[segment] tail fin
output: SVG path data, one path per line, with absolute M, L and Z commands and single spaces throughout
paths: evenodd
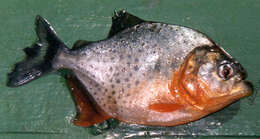
M 45 75 L 44 74 L 54 70 L 52 66 L 53 65 L 53 61 L 55 57 L 60 51 L 64 51 L 67 48 L 63 42 L 59 39 L 54 30 L 48 22 L 48 21 L 43 18 L 40 16 L 36 16 L 35 23 L 36 29 L 35 29 L 39 40 L 30 47 L 25 48 L 24 51 L 26 53 L 26 57 L 23 61 L 16 63 L 14 68 L 12 72 L 8 74 L 8 79 L 7 86 L 11 87 L 15 87 L 20 86 L 40 77 L 40 76 Z

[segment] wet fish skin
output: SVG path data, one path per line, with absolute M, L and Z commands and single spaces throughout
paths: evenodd
M 110 39 L 95 43 L 93 43 L 83 50 L 75 51 L 75 55 L 71 57 L 71 54 L 64 54 L 60 56 L 57 63 L 65 63 L 62 68 L 67 68 L 72 69 L 78 78 L 92 95 L 97 103 L 105 107 L 104 110 L 111 115 L 115 116 L 119 115 L 128 117 L 130 113 L 136 113 L 142 109 L 136 101 L 140 101 L 144 102 L 144 99 L 136 100 L 132 100 L 138 96 L 142 96 L 145 97 L 145 94 L 141 95 L 139 91 L 137 94 L 130 93 L 129 91 L 148 81 L 146 84 L 150 84 L 155 80 L 167 82 L 171 77 L 173 72 L 179 65 L 183 61 L 184 57 L 188 54 L 192 47 L 207 45 L 213 45 L 213 43 L 208 40 L 207 37 L 195 32 L 190 33 L 190 29 L 183 28 L 178 26 L 162 24 L 163 23 L 143 23 L 120 33 Z M 191 45 L 184 45 L 183 41 L 187 42 Z M 192 37 L 196 37 L 200 39 L 192 39 Z M 179 50 L 173 49 L 179 46 Z M 161 30 L 161 32 L 156 31 L 154 30 Z M 117 106 L 121 104 L 121 108 Z M 173 40 L 174 37 L 178 38 Z M 143 115 L 144 112 L 139 114 Z M 126 110 L 127 108 L 127 112 L 123 112 Z
M 252 87 L 245 80 L 245 72 L 241 65 L 221 48 L 205 35 L 195 30 L 189 28 L 176 25 L 171 25 L 163 23 L 149 22 L 145 21 L 123 11 L 120 11 L 121 17 L 115 16 L 113 21 L 112 28 L 107 39 L 94 42 L 81 41 L 75 44 L 74 48 L 70 49 L 63 43 L 59 39 L 53 29 L 45 19 L 38 17 L 35 23 L 39 23 L 36 31 L 39 38 L 39 44 L 47 44 L 49 45 L 45 59 L 41 61 L 36 65 L 30 64 L 26 61 L 19 64 L 9 76 L 9 86 L 14 86 L 21 85 L 30 81 L 35 78 L 28 78 L 28 72 L 31 77 L 37 77 L 31 69 L 41 69 L 38 75 L 42 75 L 47 71 L 55 71 L 59 69 L 70 69 L 76 77 L 85 88 L 98 106 L 102 110 L 109 116 L 125 122 L 152 125 L 172 126 L 193 121 L 218 110 L 238 99 L 249 95 L 252 91 Z M 51 68 L 47 67 L 48 70 L 42 65 L 47 65 L 51 62 Z M 119 23 L 124 23 L 123 27 L 116 27 Z M 26 76 L 22 83 L 14 84 L 19 81 Z M 28 68 L 24 68 L 24 62 L 26 64 Z

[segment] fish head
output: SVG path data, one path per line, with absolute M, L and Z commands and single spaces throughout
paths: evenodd
M 190 104 L 202 110 L 215 111 L 243 97 L 249 96 L 253 90 L 252 84 L 245 80 L 247 76 L 246 72 L 240 63 L 238 62 L 220 47 L 216 46 L 202 46 L 194 49 L 185 60 L 181 66 L 178 73 L 179 78 L 173 84 L 177 86 L 178 90 L 182 90 L 182 92 L 186 92 L 186 96 L 182 95 Z

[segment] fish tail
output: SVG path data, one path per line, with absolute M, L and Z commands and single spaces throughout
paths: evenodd
M 59 39 L 51 25 L 49 24 L 47 20 L 38 15 L 35 20 L 35 24 L 36 28 L 35 28 L 38 39 L 31 47 L 28 47 L 24 49 L 26 56 L 24 60 L 15 64 L 13 70 L 8 75 L 8 77 L 7 86 L 11 87 L 15 87 L 20 86 L 40 77 L 45 74 L 49 72 L 55 71 L 58 69 L 55 69 L 53 65 L 54 65 L 56 57 L 61 53 L 68 51 L 69 47 L 68 49 L 65 44 Z

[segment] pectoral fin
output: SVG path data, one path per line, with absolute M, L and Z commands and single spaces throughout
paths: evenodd
M 157 103 L 149 105 L 149 109 L 154 111 L 161 112 L 171 112 L 176 111 L 183 108 L 183 106 L 178 104 L 170 103 Z
M 85 127 L 91 126 L 95 124 L 100 123 L 110 118 L 109 116 L 108 116 L 99 109 L 97 105 L 95 105 L 91 99 L 87 94 L 86 90 L 81 86 L 79 85 L 81 84 L 79 80 L 77 80 L 75 76 L 71 75 L 66 77 L 68 86 L 71 90 L 71 93 L 74 99 L 75 103 L 77 107 L 77 113 L 76 117 L 73 122 L 75 125 Z

